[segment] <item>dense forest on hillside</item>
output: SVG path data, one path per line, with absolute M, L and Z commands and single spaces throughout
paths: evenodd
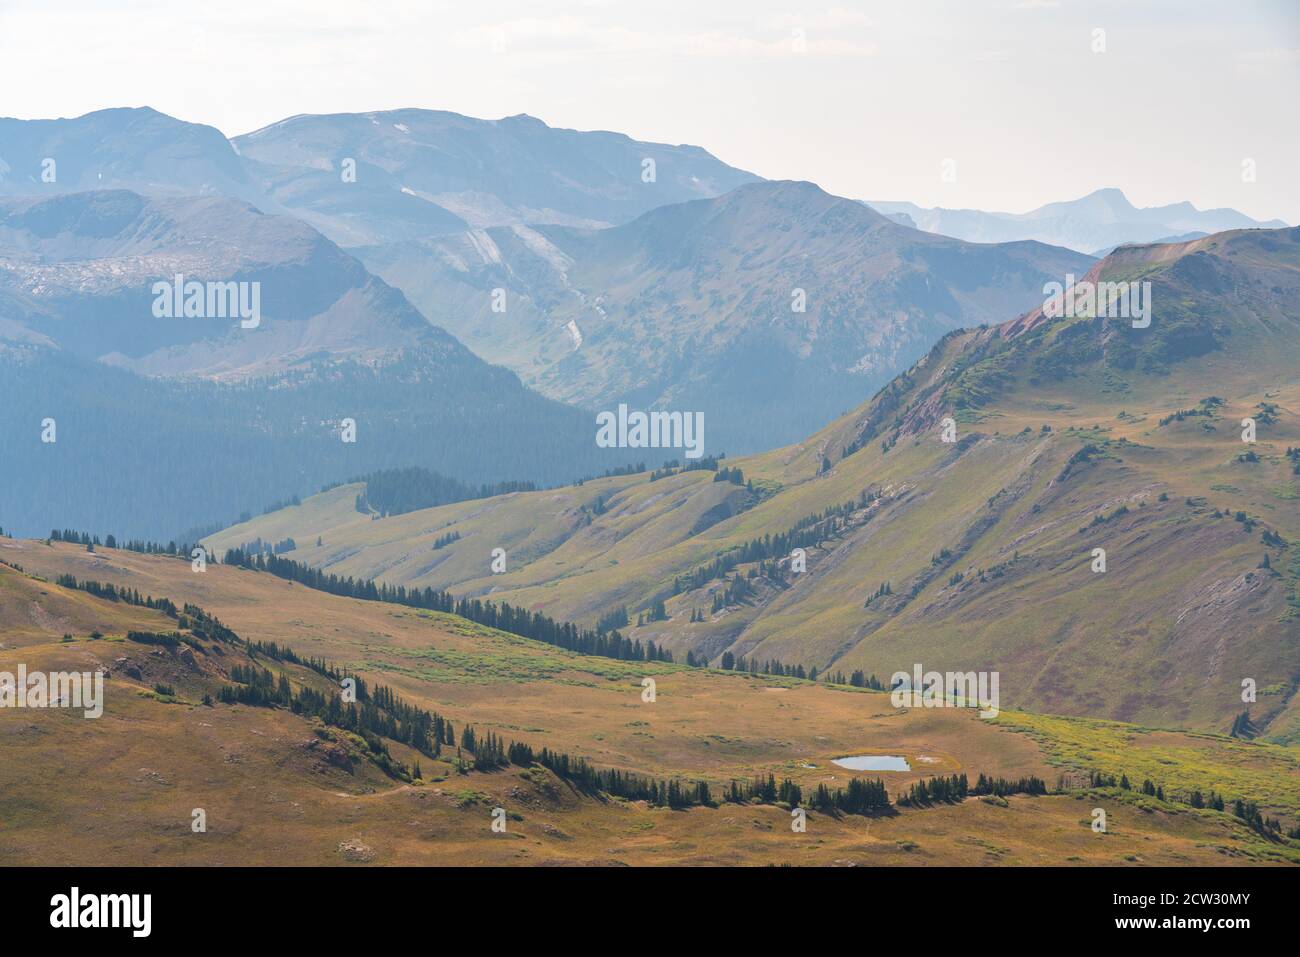
M 366 488 L 357 498 L 357 511 L 362 512 L 374 512 L 384 516 L 398 515 L 421 509 L 473 499 L 484 498 L 516 492 L 537 490 L 536 484 L 529 481 L 505 481 L 474 486 L 424 468 L 409 467 L 376 471 L 338 484 L 364 483 Z
M 640 640 L 629 640 L 618 631 L 590 630 L 512 605 L 477 599 L 457 599 L 448 592 L 389 585 L 328 574 L 308 565 L 263 552 L 251 554 L 241 549 L 230 549 L 223 558 L 223 563 L 271 573 L 279 577 L 330 593 L 364 600 L 381 601 L 455 614 L 480 624 L 580 653 L 624 660 L 673 662 L 672 654 L 650 642 L 643 645 Z
M 420 466 L 475 488 L 510 477 L 520 483 L 561 484 L 631 462 L 633 450 L 596 448 L 594 419 L 585 412 L 548 400 L 523 388 L 511 372 L 489 366 L 490 373 L 451 369 L 415 354 L 380 370 L 356 364 L 324 364 L 273 380 L 220 385 L 208 381 L 147 379 L 100 364 L 42 350 L 0 352 L 0 456 L 7 478 L 0 486 L 0 522 L 17 535 L 42 535 L 57 524 L 117 530 L 122 537 L 166 540 L 194 528 L 235 521 L 243 512 L 258 514 L 269 501 L 312 492 L 349 475 Z M 426 493 L 381 480 L 381 501 L 402 508 Z M 356 443 L 342 442 L 339 423 L 348 417 L 356 421 Z M 42 442 L 44 420 L 56 420 L 56 442 Z

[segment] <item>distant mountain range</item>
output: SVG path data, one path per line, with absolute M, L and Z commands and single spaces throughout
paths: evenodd
M 487 364 L 418 313 L 405 298 L 308 225 L 222 196 L 146 197 L 122 189 L 0 201 L 0 400 L 7 412 L 0 424 L 0 454 L 8 478 L 0 488 L 0 526 L 35 534 L 66 520 L 123 534 L 167 537 L 199 524 L 230 521 L 241 513 L 376 467 L 420 464 L 478 483 L 508 476 L 560 483 L 631 459 L 594 448 L 591 416 L 535 394 L 507 370 Z M 257 326 L 246 329 L 238 316 L 158 317 L 154 284 L 174 284 L 179 274 L 186 284 L 216 282 L 260 290 Z M 343 442 L 343 422 L 356 422 L 357 442 Z M 41 441 L 47 418 L 55 422 L 54 442 Z
M 1199 210 L 1188 202 L 1145 208 L 1134 207 L 1119 189 L 1105 188 L 1071 201 L 1051 203 L 1022 214 L 963 209 L 923 208 L 909 202 L 868 201 L 868 205 L 879 212 L 922 230 L 974 242 L 993 243 L 1032 240 L 1063 247 L 1101 257 L 1120 244 L 1182 241 L 1215 232 L 1240 228 L 1282 228 L 1288 225 L 1280 220 L 1258 221 L 1232 209 Z
M 215 521 L 376 468 L 420 464 L 464 481 L 563 482 L 642 459 L 653 465 L 681 454 L 679 449 L 597 449 L 593 412 L 618 406 L 704 412 L 707 454 L 749 452 L 800 439 L 869 396 L 953 329 L 1007 320 L 1039 305 L 1044 284 L 1088 271 L 1091 257 L 1014 235 L 1015 242 L 973 242 L 908 227 L 916 207 L 876 212 L 863 203 L 832 197 L 809 183 L 764 181 L 695 147 L 638 142 L 620 134 L 555 129 L 527 115 L 492 121 L 422 110 L 294 117 L 230 141 L 216 129 L 142 108 L 105 110 L 71 120 L 0 120 L 0 390 L 10 412 L 0 438 L 19 479 L 0 498 L 0 522 L 60 523 L 157 536 Z M 1043 209 L 1039 230 L 1059 240 L 1069 223 L 1102 222 L 1084 249 L 1136 238 L 1131 222 L 1164 235 L 1209 227 L 1231 213 L 1132 212 L 1116 190 Z M 167 318 L 156 313 L 156 283 L 176 280 L 257 287 L 261 317 L 248 328 L 235 319 Z M 30 445 L 55 406 L 82 429 L 58 451 Z M 336 438 L 342 419 L 356 418 L 367 450 L 360 456 Z M 169 457 L 189 447 L 206 449 L 202 480 L 182 481 L 192 462 Z
M 1037 243 L 975 245 L 902 227 L 858 203 L 831 196 L 809 182 L 759 182 L 740 187 L 720 197 L 660 207 L 623 226 L 597 230 L 554 226 L 505 226 L 356 251 L 373 271 L 404 291 L 423 313 L 486 358 L 512 368 L 529 384 L 552 397 L 591 408 L 618 404 L 704 411 L 713 451 L 748 452 L 795 440 L 866 398 L 953 328 L 1000 321 L 1041 303 L 1044 282 L 1088 271 L 1091 258 Z M 505 311 L 494 311 L 493 289 L 506 295 Z
M 428 324 L 401 294 L 366 272 L 363 266 L 309 226 L 291 217 L 265 215 L 246 203 L 222 197 L 146 197 L 121 189 L 0 201 L 0 291 L 11 305 L 7 315 L 69 352 L 150 375 L 199 375 L 218 378 L 245 377 L 283 371 L 311 357 L 373 359 L 421 344 L 473 358 L 441 330 Z M 158 318 L 153 311 L 155 281 L 173 282 L 178 274 L 188 281 L 220 280 L 258 285 L 258 324 L 250 329 L 225 318 Z
M 333 242 L 385 242 L 531 218 L 582 224 L 621 222 L 664 202 L 712 195 L 756 178 L 722 164 L 698 148 L 639 143 L 619 134 L 554 130 L 526 116 L 495 122 L 424 111 L 292 119 L 233 142 L 216 130 L 143 108 L 104 110 L 71 120 L 0 120 L 0 391 L 7 410 L 0 447 L 11 480 L 0 493 L 0 526 L 35 534 L 66 522 L 156 538 L 212 523 L 377 467 L 421 464 L 475 483 L 512 477 L 552 484 L 645 458 L 644 453 L 596 448 L 592 414 L 542 398 L 506 370 L 484 363 Z M 261 318 L 252 329 L 231 318 L 161 318 L 153 311 L 155 282 L 190 281 L 257 286 Z M 40 443 L 42 420 L 58 422 L 58 442 Z M 357 423 L 357 444 L 340 441 L 342 421 Z
M 540 224 L 598 227 L 621 224 L 660 206 L 716 196 L 762 178 L 726 164 L 699 147 L 641 142 L 617 133 L 556 129 L 527 114 L 487 121 L 448 112 L 416 109 L 292 117 L 230 140 L 212 126 L 186 122 L 144 107 L 107 109 L 71 119 L 23 120 L 0 118 L 0 197 L 121 187 L 146 194 L 225 195 L 250 201 L 269 211 L 292 211 L 342 246 L 375 245 L 498 226 Z M 1280 220 L 1257 221 L 1232 209 L 1199 210 L 1188 202 L 1145 208 L 1134 207 L 1119 189 L 1105 188 L 1071 201 L 1051 203 L 1026 213 L 921 207 L 911 202 L 867 201 L 867 205 L 902 225 L 978 243 L 1034 240 L 1098 256 L 1121 244 L 1181 240 L 1233 228 L 1287 226 Z
M 597 227 L 626 222 L 657 206 L 717 195 L 760 178 L 726 165 L 701 148 L 636 141 L 622 134 L 555 129 L 527 115 L 487 121 L 446 112 L 414 109 L 368 113 L 293 117 L 231 140 L 213 127 L 185 122 L 146 107 L 108 109 L 73 119 L 43 120 L 0 119 L 0 195 L 36 195 L 113 188 L 163 195 L 225 195 L 249 201 L 270 212 L 292 212 L 343 246 L 368 245 L 516 223 L 552 223 Z M 54 160 L 51 180 L 45 161 Z
M 259 188 L 251 179 L 243 162 L 224 135 L 214 127 L 182 121 L 148 108 L 115 108 L 90 113 L 77 118 L 26 120 L 0 117 L 0 196 L 48 195 L 59 193 L 118 188 L 153 194 L 186 195 L 224 195 L 251 201 L 264 200 Z
M 596 227 L 627 222 L 652 208 L 688 200 L 718 195 L 759 177 L 725 165 L 701 148 L 640 142 L 619 133 L 558 130 L 527 114 L 487 121 L 440 111 L 409 109 L 384 112 L 293 117 L 231 141 L 264 193 L 344 245 L 367 245 L 496 226 L 541 223 Z M 355 172 L 355 181 L 345 181 L 345 165 Z

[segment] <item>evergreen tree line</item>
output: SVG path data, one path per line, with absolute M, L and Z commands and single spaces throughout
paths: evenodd
M 386 739 L 404 744 L 428 757 L 437 758 L 453 733 L 450 722 L 439 715 L 406 703 L 390 689 L 380 685 L 367 692 L 358 679 L 355 701 L 344 701 L 341 691 L 331 690 L 328 694 L 303 684 L 295 690 L 286 675 L 252 664 L 246 666 L 235 664 L 230 669 L 231 684 L 222 685 L 218 698 L 221 702 L 261 707 L 284 707 L 299 715 L 318 718 L 325 724 L 358 734 L 365 740 L 373 753 L 388 755 L 387 745 L 371 739 Z
M 389 689 L 379 685 L 371 692 L 362 678 L 338 670 L 321 659 L 300 657 L 290 649 L 268 642 L 245 642 L 235 632 L 198 606 L 187 602 L 180 611 L 170 599 L 141 596 L 138 590 L 87 580 L 81 581 L 66 573 L 57 579 L 59 586 L 84 591 L 99 598 L 162 611 L 195 636 L 217 642 L 244 645 L 251 659 L 259 656 L 308 668 L 337 683 L 350 676 L 356 681 L 356 702 L 345 704 L 339 691 L 328 696 L 307 686 L 295 692 L 284 675 L 277 676 L 256 664 L 231 666 L 231 678 L 238 684 L 223 686 L 219 693 L 220 701 L 268 707 L 283 706 L 299 714 L 318 717 L 326 723 L 361 735 L 379 764 L 389 773 L 399 777 L 406 772 L 391 761 L 381 736 L 403 743 L 428 756 L 437 757 L 443 742 L 453 742 L 451 723 L 440 716 L 408 704 Z M 175 647 L 195 639 L 176 633 L 130 632 L 126 638 L 139 643 Z
M 699 588 L 711 581 L 723 578 L 739 565 L 786 557 L 796 548 L 808 548 L 817 547 L 847 527 L 850 514 L 880 497 L 873 490 L 864 490 L 857 501 L 848 501 L 802 518 L 784 532 L 764 535 L 717 555 L 711 562 L 675 579 L 672 595 Z M 768 574 L 776 573 L 774 568 Z
M 355 703 L 351 703 L 358 711 L 354 721 L 360 728 L 409 746 L 429 757 L 436 758 L 440 755 L 443 744 L 452 745 L 455 739 L 451 722 L 441 715 L 407 703 L 390 688 L 378 684 L 371 690 L 363 678 L 345 669 L 339 669 L 322 658 L 298 656 L 292 649 L 271 642 L 246 643 L 250 658 L 261 657 L 306 668 L 340 685 L 349 677 L 354 683 Z M 338 697 L 338 707 L 345 705 L 337 693 L 324 703 L 329 710 L 320 716 L 329 723 L 336 723 L 329 718 L 336 714 L 333 698 Z M 339 725 L 350 730 L 356 729 L 350 725 Z M 319 706 L 321 702 L 313 699 L 312 704 Z
M 71 589 L 84 591 L 98 598 L 115 602 L 119 602 L 162 612 L 175 620 L 179 615 L 179 611 L 169 599 L 163 598 L 155 599 L 151 596 L 142 596 L 138 589 L 119 588 L 111 583 L 104 583 L 88 580 L 80 581 L 70 574 L 60 574 L 56 580 L 57 585 Z
M 1197 809 L 1207 808 L 1222 812 L 1227 809 L 1228 803 L 1223 796 L 1211 789 L 1204 793 L 1198 788 L 1186 794 L 1172 793 L 1168 796 L 1162 786 L 1146 778 L 1137 790 L 1158 800 L 1184 804 Z M 1237 797 L 1232 803 L 1232 814 L 1266 839 L 1276 841 L 1283 837 L 1283 828 L 1280 820 L 1265 817 L 1255 802 Z M 1118 779 L 1113 775 L 1105 775 L 1095 770 L 1090 773 L 1089 783 L 1092 788 L 1110 787 L 1125 790 L 1134 790 L 1133 785 L 1124 773 Z M 1289 839 L 1300 840 L 1300 824 L 1284 834 Z
M 738 658 L 729 651 L 725 651 L 721 657 L 719 665 L 722 670 L 731 670 L 773 676 L 788 677 L 816 681 L 818 677 L 818 672 L 815 666 L 806 671 L 802 665 L 786 665 L 776 659 L 770 659 L 760 664 L 758 660 L 751 658 L 747 663 L 745 657 Z
M 1258 730 L 1252 720 L 1248 709 L 1234 718 L 1230 731 L 1230 736 L 1249 740 L 1257 736 Z
M 887 789 L 881 779 L 851 778 L 845 788 L 832 789 L 822 782 L 809 796 L 807 806 L 814 810 L 830 814 L 839 813 L 865 815 L 887 812 L 892 808 Z M 792 807 L 804 805 L 804 796 L 800 787 L 786 778 L 779 786 L 770 773 L 767 778 L 757 778 L 745 784 L 734 781 L 724 793 L 724 800 L 733 803 L 787 804 Z
M 739 605 L 756 593 L 756 589 L 747 578 L 737 574 L 734 578 L 727 582 L 726 587 L 714 592 L 711 607 L 711 613 L 715 614 L 729 606 Z
M 323 658 L 310 656 L 304 657 L 299 655 L 287 646 L 282 646 L 273 641 L 244 642 L 249 659 L 263 657 L 276 662 L 292 664 L 311 670 L 335 683 L 341 683 L 346 678 L 353 678 L 358 700 L 369 700 L 369 695 L 364 678 L 345 669 L 340 670 Z
M 299 715 L 317 718 L 326 724 L 356 734 L 365 742 L 370 757 L 386 773 L 393 777 L 409 780 L 412 774 L 391 756 L 384 738 L 403 742 L 424 754 L 435 756 L 442 741 L 420 736 L 420 726 L 399 721 L 394 715 L 379 708 L 372 702 L 344 703 L 338 691 L 328 695 L 304 685 L 295 691 L 286 676 L 252 664 L 247 666 L 236 664 L 231 667 L 230 676 L 234 684 L 225 684 L 219 689 L 218 700 L 222 703 L 261 707 L 284 707 Z
M 1283 834 L 1281 822 L 1274 818 L 1268 818 L 1263 815 L 1255 802 L 1241 799 L 1236 799 L 1233 804 L 1233 814 L 1266 839 L 1275 841 L 1280 839 Z M 1293 829 L 1285 833 L 1291 840 L 1300 840 L 1300 825 Z
M 189 632 L 196 638 L 227 644 L 238 644 L 242 641 L 237 634 L 218 619 L 197 605 L 186 603 L 179 610 L 170 599 L 142 595 L 138 590 L 90 580 L 79 580 L 71 574 L 60 574 L 55 583 L 62 587 L 86 592 L 98 598 L 159 611 L 177 621 L 178 627 Z M 154 633 L 128 632 L 128 639 L 133 635 L 145 635 Z M 150 643 L 147 638 L 136 638 L 146 643 Z
M 600 478 L 617 477 L 645 473 L 647 467 L 643 460 L 633 464 L 606 469 L 602 475 L 589 475 L 578 479 L 572 483 L 572 487 L 581 487 L 588 481 L 593 481 Z
M 651 473 L 650 481 L 654 482 L 671 475 L 700 470 L 719 471 L 721 461 L 725 459 L 725 452 L 717 455 L 704 456 L 698 459 L 688 459 L 684 466 L 679 460 L 675 459 L 665 461 L 662 466 Z M 738 480 L 731 478 L 731 471 L 740 476 L 740 469 L 729 470 L 725 469 L 721 471 L 729 473 L 720 480 L 715 474 L 714 481 L 727 480 L 739 485 L 744 483 L 743 476 Z
M 888 811 L 890 807 L 890 799 L 884 783 L 879 779 L 867 779 L 852 778 L 844 789 L 831 790 L 824 784 L 819 784 L 811 799 L 811 805 L 815 810 L 830 811 L 835 810 L 850 814 L 874 814 Z
M 584 791 L 607 794 L 629 800 L 645 801 L 653 805 L 677 809 L 695 806 L 714 807 L 718 804 L 707 781 L 686 783 L 675 780 L 661 780 L 616 769 L 597 769 L 581 758 L 544 748 L 535 755 L 528 746 L 512 743 L 507 750 L 510 763 L 526 766 L 534 761 Z M 892 806 L 883 781 L 852 778 L 844 788 L 831 789 L 821 783 L 811 796 L 809 805 L 812 809 L 828 813 L 869 814 L 886 811 Z M 733 780 L 721 795 L 720 802 L 740 804 L 783 804 L 793 807 L 804 803 L 801 787 L 786 778 L 778 786 L 773 775 L 744 782 Z
M 329 486 L 334 488 L 342 484 L 365 483 L 365 490 L 356 497 L 356 508 L 359 513 L 376 512 L 385 517 L 403 514 L 422 509 L 458 502 L 517 492 L 536 491 L 537 485 L 530 481 L 508 481 L 471 485 L 422 467 L 408 467 L 382 470 Z
M 729 651 L 723 653 L 719 663 L 720 669 L 747 672 L 751 674 L 794 678 L 869 689 L 879 691 L 887 690 L 882 683 L 874 674 L 868 675 L 861 670 L 855 670 L 847 678 L 842 670 L 831 673 L 822 673 L 814 666 L 806 670 L 803 665 L 787 665 L 775 659 L 760 662 L 756 659 L 738 658 Z M 688 651 L 686 664 L 702 667 L 708 665 L 705 660 L 696 658 L 692 652 Z
M 461 539 L 461 537 L 458 531 L 453 531 L 437 537 L 433 544 L 433 550 L 439 550 Z
M 869 607 L 872 603 L 878 599 L 892 595 L 892 585 L 888 582 L 883 582 L 871 596 L 869 596 L 864 604 L 864 608 Z
M 232 683 L 221 686 L 217 696 L 220 703 L 264 707 L 282 707 L 357 735 L 365 741 L 372 760 L 392 777 L 408 780 L 419 774 L 417 768 L 407 769 L 393 759 L 383 739 L 400 742 L 433 759 L 456 741 L 451 720 L 409 704 L 384 685 L 370 688 L 362 678 L 335 667 L 322 658 L 304 657 L 274 642 L 247 642 L 196 605 L 186 604 L 182 614 L 169 599 L 142 598 L 137 591 L 63 575 L 58 584 L 108 599 L 160 610 L 194 629 L 194 633 L 243 645 L 250 657 L 250 665 L 233 664 L 229 672 Z M 516 742 L 506 744 L 492 732 L 481 737 L 468 725 L 463 730 L 459 748 L 474 755 L 473 767 L 481 772 L 512 764 L 527 767 L 537 762 L 582 789 L 674 807 L 712 804 L 707 781 L 688 786 L 676 781 L 661 782 L 619 770 L 598 770 L 581 758 L 543 748 L 538 754 L 529 745 Z M 305 685 L 295 690 L 286 675 L 255 664 L 258 657 L 307 668 L 337 684 L 350 677 L 355 681 L 355 701 L 345 703 L 339 690 L 327 694 Z M 169 636 L 134 632 L 128 637 L 148 643 L 171 644 Z
M 927 807 L 937 804 L 951 804 L 958 803 L 970 796 L 990 795 L 1003 797 L 1015 794 L 1044 795 L 1048 793 L 1046 783 L 1035 775 L 1017 779 L 993 778 L 981 773 L 974 788 L 969 785 L 968 775 L 963 773 L 926 779 L 913 783 L 907 794 L 898 801 L 898 805 L 919 808 Z
M 601 616 L 598 620 L 596 626 L 597 631 L 602 633 L 630 625 L 626 606 L 620 606 Z
M 188 630 L 196 637 L 228 644 L 238 644 L 241 640 L 237 634 L 199 606 L 189 603 L 185 603 L 181 612 L 177 617 L 179 627 Z
M 281 556 L 261 554 L 251 556 L 240 549 L 230 549 L 224 556 L 223 563 L 269 573 L 328 593 L 365 600 L 386 602 L 454 614 L 477 623 L 582 654 L 625 660 L 673 662 L 671 652 L 657 647 L 653 641 L 643 644 L 639 639 L 629 640 L 618 631 L 604 632 L 583 628 L 508 604 L 476 599 L 457 599 L 447 592 L 380 584 L 364 579 L 343 578 Z
M 289 498 L 275 501 L 263 507 L 262 511 L 262 515 L 267 515 L 287 508 L 301 505 L 301 500 L 299 494 L 293 494 Z M 247 518 L 242 518 L 241 521 L 247 521 Z
M 829 683 L 842 685 L 847 684 L 853 687 L 867 688 L 873 690 L 880 691 L 887 690 L 879 679 L 873 674 L 867 675 L 861 670 L 854 670 L 846 682 L 843 670 L 826 674 L 825 679 Z
M 112 534 L 106 535 L 102 542 L 99 536 L 70 529 L 55 529 L 50 532 L 49 542 L 63 542 L 87 546 L 92 549 L 97 546 L 122 549 L 144 554 L 154 554 L 175 556 L 189 558 L 192 550 L 192 546 L 171 541 L 165 545 L 155 542 L 136 539 L 120 541 Z
M 156 645 L 169 648 L 175 648 L 180 645 L 182 636 L 178 632 L 164 633 L 133 631 L 128 631 L 126 635 L 127 640 L 141 644 Z
M 661 597 L 653 601 L 649 611 L 639 613 L 637 624 L 640 627 L 652 622 L 669 620 L 665 602 Z
M 625 660 L 673 661 L 672 653 L 650 642 L 643 648 L 639 640 L 630 642 L 615 629 L 628 621 L 625 606 L 608 613 L 592 632 L 502 603 L 498 605 L 477 600 L 454 600 L 447 592 L 398 588 L 324 574 L 310 566 L 273 556 L 250 556 L 237 549 L 227 551 L 224 563 L 267 572 L 321 590 L 350 597 L 389 602 L 451 613 L 509 632 L 582 653 Z M 71 575 L 59 576 L 58 585 L 87 591 L 99 597 L 163 611 L 173 618 L 181 616 L 169 600 L 146 598 L 135 591 L 93 581 L 80 582 Z M 774 659 L 762 663 L 737 659 L 729 651 L 723 654 L 721 668 L 758 674 L 816 680 L 820 676 L 815 666 L 806 671 L 802 665 L 786 665 Z M 199 636 L 227 642 L 239 641 L 235 633 L 197 606 L 186 603 L 180 625 Z M 821 677 L 833 683 L 884 690 L 878 679 L 855 670 L 846 683 L 843 672 Z M 287 649 L 267 652 L 268 657 L 313 667 L 312 659 L 300 659 Z M 688 650 L 686 662 L 690 667 L 707 667 L 707 661 Z M 277 646 L 258 642 L 253 645 L 255 651 Z M 561 639 L 574 642 L 574 647 L 547 638 L 557 636 Z
M 726 458 L 725 452 L 714 455 L 704 456 L 697 459 L 687 459 L 681 469 L 681 471 L 686 472 L 699 470 L 718 471 L 721 462 Z M 675 466 L 677 464 L 675 459 L 671 464 Z
M 247 553 L 252 554 L 268 553 L 278 555 L 298 549 L 295 541 L 291 536 L 274 543 L 263 541 L 259 536 L 250 542 L 242 543 L 239 547 Z

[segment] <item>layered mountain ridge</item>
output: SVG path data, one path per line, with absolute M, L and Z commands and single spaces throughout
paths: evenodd
M 742 186 L 720 197 L 661 207 L 625 225 L 601 230 L 516 225 L 358 251 L 371 270 L 405 291 L 422 311 L 482 355 L 517 371 L 526 382 L 555 399 L 607 408 L 620 403 L 703 411 L 713 426 L 714 450 L 749 451 L 796 439 L 862 400 L 952 328 L 1001 320 L 1041 301 L 1044 283 L 1088 270 L 1091 258 L 1038 244 L 973 245 L 903 227 L 859 204 L 829 195 L 809 182 L 766 182 Z
M 377 467 L 418 464 L 482 483 L 510 475 L 539 482 L 565 481 L 602 467 L 588 414 L 531 393 L 510 371 L 489 365 L 421 316 L 402 295 L 305 223 L 224 197 L 146 197 L 123 189 L 0 201 L 0 394 L 8 412 L 0 426 L 0 447 L 10 479 L 0 491 L 2 526 L 31 535 L 70 523 L 160 539 L 219 522 Z M 255 319 L 208 313 L 207 283 L 230 284 L 240 304 L 258 305 Z M 179 315 L 169 308 L 177 283 L 201 285 L 198 315 Z M 161 282 L 166 310 L 157 310 Z M 344 439 L 352 422 L 356 442 Z
M 562 492 L 461 503 L 373 521 L 341 506 L 355 485 L 212 537 L 215 551 L 255 539 L 313 542 L 290 557 L 336 573 L 489 596 L 588 623 L 625 607 L 639 637 L 717 664 L 724 658 L 889 675 L 912 668 L 1001 671 L 1003 700 L 1012 706 L 1224 731 L 1244 709 L 1261 732 L 1286 743 L 1300 735 L 1295 664 L 1300 647 L 1300 514 L 1295 507 L 1300 441 L 1300 311 L 1300 229 L 1232 231 L 1174 246 L 1125 247 L 1096 266 L 1085 281 L 1150 283 L 1150 324 L 1092 314 L 1048 317 L 1038 310 L 996 326 L 951 332 L 867 403 L 798 444 L 706 469 L 604 479 Z M 512 557 L 509 573 L 493 576 L 479 555 L 500 546 Z M 1246 709 L 1240 695 L 1246 679 L 1271 690 Z M 433 539 L 454 532 L 460 539 L 431 553 Z M 806 573 L 793 570 L 795 546 L 806 551 Z M 1255 423 L 1255 442 L 1243 441 L 1244 418 Z
M 869 201 L 868 205 L 885 215 L 905 217 L 907 222 L 920 229 L 975 242 L 1003 242 L 1031 239 L 1103 257 L 1118 245 L 1177 241 L 1237 228 L 1284 228 L 1288 225 L 1280 220 L 1258 221 L 1235 210 L 1226 208 L 1200 210 L 1187 201 L 1143 209 L 1133 206 L 1121 190 L 1111 187 L 1096 190 L 1076 200 L 1050 203 L 1022 214 L 966 209 L 923 208 L 913 203 Z

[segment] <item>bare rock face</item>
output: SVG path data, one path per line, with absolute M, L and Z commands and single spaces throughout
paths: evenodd
M 356 838 L 341 842 L 338 847 L 338 852 L 344 860 L 351 862 L 367 863 L 375 859 L 375 853 L 373 849 Z
M 329 767 L 340 769 L 349 774 L 354 774 L 354 764 L 352 756 L 344 746 L 337 744 L 330 744 L 316 737 L 305 742 L 302 746 L 306 751 L 314 753 L 320 760 L 315 766 L 315 770 L 322 771 Z
M 572 840 L 572 837 L 554 825 L 549 823 L 544 823 L 541 830 L 548 836 L 561 840 Z
M 338 745 L 334 745 L 325 750 L 324 757 L 327 763 L 332 766 L 343 770 L 350 774 L 353 772 L 353 763 L 352 758 L 346 749 Z

